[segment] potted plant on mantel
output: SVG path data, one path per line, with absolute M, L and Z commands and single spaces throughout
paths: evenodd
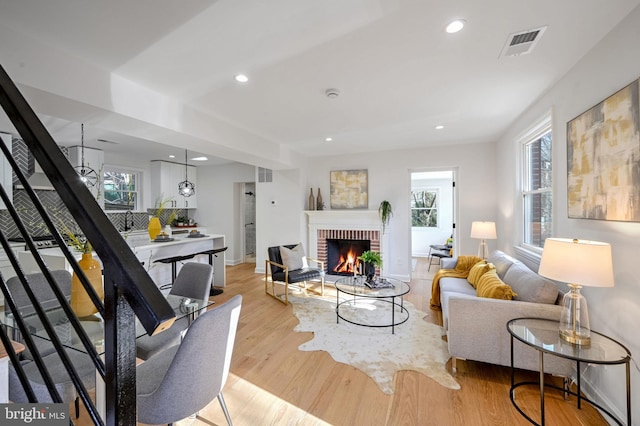
M 375 270 L 376 266 L 379 270 L 382 266 L 382 261 L 381 254 L 378 252 L 368 250 L 363 252 L 358 258 L 358 260 L 362 261 L 364 265 L 364 275 L 368 277 L 375 275 Z

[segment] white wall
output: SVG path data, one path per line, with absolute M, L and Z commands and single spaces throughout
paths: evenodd
M 475 253 L 477 249 L 477 241 L 469 238 L 471 222 L 480 218 L 493 221 L 496 217 L 496 164 L 494 144 L 470 144 L 412 150 L 377 152 L 355 156 L 330 156 L 311 159 L 306 170 L 306 182 L 295 204 L 304 208 L 308 201 L 309 187 L 314 188 L 314 195 L 320 186 L 327 209 L 330 209 L 330 170 L 368 169 L 369 209 L 376 210 L 382 200 L 388 200 L 392 205 L 394 214 L 387 229 L 388 247 L 386 254 L 385 270 L 388 275 L 405 278 L 410 277 L 411 267 L 411 241 L 410 206 L 411 172 L 433 168 L 447 168 L 459 170 L 456 183 L 459 207 L 456 218 L 460 253 Z
M 519 209 L 517 160 L 519 153 L 516 138 L 545 112 L 553 108 L 554 228 L 554 236 L 604 241 L 612 244 L 614 262 L 615 288 L 586 288 L 582 290 L 588 301 L 592 328 L 608 335 L 627 346 L 636 358 L 640 353 L 640 335 L 635 327 L 640 321 L 640 276 L 637 265 L 639 249 L 640 223 L 613 222 L 567 218 L 566 124 L 570 120 L 625 86 L 640 76 L 640 8 L 636 8 L 565 76 L 522 115 L 499 142 L 497 151 L 500 168 L 498 179 L 498 204 L 499 208 L 498 239 L 500 248 L 513 254 L 513 246 L 519 242 Z M 623 367 L 591 367 L 586 373 L 587 391 L 601 403 L 617 412 L 622 418 L 626 418 L 626 405 Z M 637 395 L 640 388 L 640 376 L 637 366 L 633 366 L 631 390 Z M 633 418 L 640 419 L 640 404 L 633 405 Z
M 245 164 L 233 163 L 219 166 L 198 166 L 196 192 L 198 196 L 198 207 L 195 211 L 195 218 L 200 227 L 206 228 L 208 233 L 225 234 L 225 244 L 229 247 L 226 253 L 226 264 L 237 264 L 243 262 L 242 253 L 243 243 L 241 229 L 244 224 L 244 219 L 241 215 L 240 206 L 240 193 L 242 189 L 241 183 L 255 181 L 255 167 Z
M 267 247 L 288 244 L 295 244 L 301 242 L 306 245 L 306 224 L 303 212 L 308 199 L 308 194 L 304 194 L 305 187 L 301 182 L 301 170 L 273 170 L 273 177 L 272 182 L 259 183 L 256 178 L 256 272 L 264 272 Z

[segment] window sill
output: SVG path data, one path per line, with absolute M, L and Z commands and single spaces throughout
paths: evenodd
M 531 249 L 525 246 L 518 245 L 513 247 L 516 258 L 520 259 L 524 263 L 531 269 L 535 271 L 539 269 L 541 258 L 542 250 Z

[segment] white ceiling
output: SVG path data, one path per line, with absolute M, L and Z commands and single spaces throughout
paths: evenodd
M 587 52 L 638 4 L 640 0 L 548 0 L 526 1 L 500 0 L 243 0 L 133 1 L 33 0 L 0 0 L 0 24 L 50 47 L 55 47 L 120 77 L 172 98 L 217 122 L 225 122 L 245 133 L 308 156 L 496 141 L 515 118 L 565 74 Z M 510 33 L 549 26 L 531 54 L 514 57 L 498 57 Z M 88 145 L 98 138 L 123 142 L 119 145 L 104 144 L 103 149 L 136 145 L 127 129 L 114 126 L 95 130 Z M 62 141 L 77 133 L 77 125 L 69 124 L 70 111 L 57 117 L 46 117 L 56 139 Z M 464 18 L 468 24 L 460 33 L 449 35 L 443 29 L 452 18 Z M 210 156 L 218 154 L 214 138 L 197 150 Z M 247 74 L 251 80 L 242 86 L 232 79 L 239 72 Z M 339 88 L 340 96 L 331 100 L 324 95 L 326 88 Z M 61 90 L 54 80 L 65 78 L 54 74 L 50 90 Z M 73 92 L 56 94 L 74 99 Z M 2 40 L 0 44 L 21 42 Z M 11 76 L 20 82 L 20 74 Z

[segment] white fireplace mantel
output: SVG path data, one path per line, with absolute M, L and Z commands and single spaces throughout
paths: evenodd
M 318 258 L 318 230 L 366 230 L 379 231 L 381 238 L 380 244 L 381 250 L 381 256 L 384 258 L 386 235 L 383 234 L 382 224 L 377 210 L 322 210 L 320 211 L 304 211 L 308 217 L 308 249 L 309 257 L 314 258 Z
M 382 224 L 377 210 L 322 210 L 318 211 L 307 211 L 309 229 L 314 228 L 314 230 L 321 229 L 351 229 L 374 230 L 378 230 L 382 231 Z

